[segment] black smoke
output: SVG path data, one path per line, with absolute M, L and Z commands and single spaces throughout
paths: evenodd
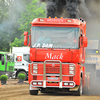
M 86 20 L 87 24 L 87 35 L 88 39 L 99 39 L 100 41 L 100 34 L 99 36 L 100 32 L 100 0 L 84 0 L 84 4 L 83 2 L 80 6 L 80 16 Z
M 47 19 L 50 15 L 51 18 L 54 18 L 55 16 L 59 17 L 63 14 L 64 10 L 66 10 L 66 14 L 68 14 L 68 17 L 71 18 L 79 18 L 79 6 L 82 2 L 84 0 L 41 0 L 39 1 L 46 2 L 47 17 Z
M 61 17 L 66 18 L 78 18 L 78 20 L 81 16 L 87 23 L 87 37 L 90 39 L 99 39 L 98 35 L 100 32 L 100 10 L 99 12 L 100 8 L 100 0 L 40 0 L 41 2 L 45 2 L 46 4 L 46 12 L 47 18 L 50 16 L 52 18 L 56 17 L 55 16 L 59 18 Z
M 39 0 L 42 2 L 46 2 L 46 5 L 47 19 L 49 16 L 53 18 L 56 16 L 58 17 L 62 17 L 60 16 L 67 18 L 65 17 L 74 18 L 84 17 L 86 19 L 92 17 L 90 18 L 97 17 L 99 18 L 100 16 L 100 11 L 99 13 L 100 5 L 100 0 Z
M 82 0 L 66 0 L 66 7 L 65 5 L 66 10 L 68 13 L 70 18 L 78 18 L 80 16 L 78 14 L 79 10 L 79 6 L 82 2 Z

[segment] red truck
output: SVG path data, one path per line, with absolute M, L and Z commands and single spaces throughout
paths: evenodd
M 48 17 L 50 18 L 38 18 L 34 19 L 31 23 L 31 33 L 32 34 L 28 35 L 28 32 L 24 32 L 24 43 L 25 47 L 28 43 L 28 42 L 29 40 L 30 51 L 30 60 L 33 62 L 29 64 L 28 75 L 28 79 L 30 87 L 30 94 L 33 95 L 37 95 L 39 90 L 40 91 L 43 93 L 56 92 L 71 92 L 75 94 L 73 95 L 78 95 L 78 96 L 82 95 L 82 87 L 84 87 L 85 73 L 85 67 L 81 65 L 84 64 L 85 60 L 85 47 L 87 47 L 86 27 L 86 23 L 82 18 L 78 19 L 62 18 L 52 18 Z

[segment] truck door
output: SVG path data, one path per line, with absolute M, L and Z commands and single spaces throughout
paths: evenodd
M 4 58 L 5 58 L 4 54 L 0 54 L 0 71 L 6 71 L 7 70 L 7 66 L 5 66 L 6 63 L 4 62 L 6 62 Z
M 30 62 L 29 54 L 23 54 L 23 59 L 25 63 L 24 63 L 28 70 L 28 65 Z

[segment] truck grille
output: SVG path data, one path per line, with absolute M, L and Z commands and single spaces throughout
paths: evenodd
M 9 66 L 8 70 L 12 71 L 14 67 L 13 66 Z
M 46 66 L 46 72 L 47 74 L 52 73 L 54 73 L 59 74 L 60 72 L 60 66 L 53 66 L 55 67 L 50 66 Z M 68 65 L 63 67 L 62 68 L 62 74 L 67 74 L 68 76 L 69 72 L 69 68 Z
M 73 77 L 69 77 L 69 81 L 73 81 Z
M 60 73 L 60 69 L 59 66 L 52 67 L 50 66 L 46 66 L 46 73 Z

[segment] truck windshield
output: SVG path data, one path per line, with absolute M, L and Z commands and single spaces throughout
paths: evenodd
M 13 55 L 7 54 L 6 55 L 7 62 L 14 62 L 14 55 L 12 54 Z
M 32 30 L 31 36 L 32 40 L 31 38 L 31 43 L 33 48 L 65 48 L 78 49 L 79 47 L 78 40 L 79 42 L 79 28 L 71 27 L 35 27 L 37 26 L 33 27 L 32 28 L 31 32 Z
M 30 59 L 30 55 L 28 54 L 23 54 L 23 59 L 28 62 L 30 63 L 31 62 Z

